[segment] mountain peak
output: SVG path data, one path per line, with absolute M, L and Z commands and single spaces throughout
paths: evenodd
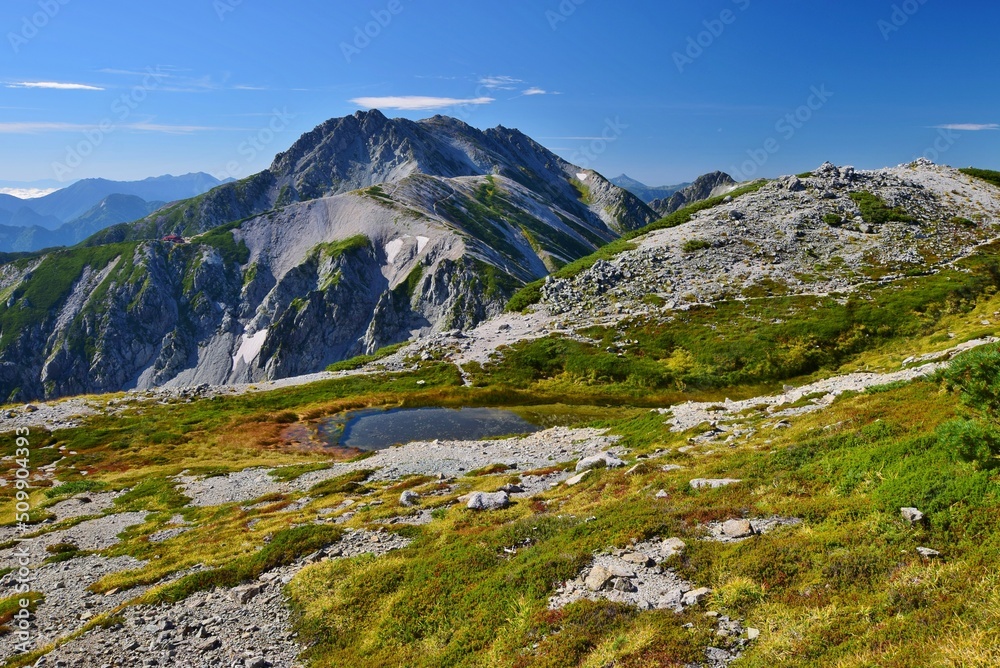
M 356 111 L 353 117 L 361 121 L 372 120 L 389 120 L 379 109 L 374 109 Z

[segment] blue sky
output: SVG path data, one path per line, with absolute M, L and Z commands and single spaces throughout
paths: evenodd
M 3 0 L 0 11 L 0 181 L 71 180 L 96 176 L 131 180 L 159 174 L 199 171 L 242 177 L 266 167 L 274 155 L 321 121 L 375 105 L 388 115 L 418 119 L 438 113 L 454 115 L 481 129 L 498 125 L 519 128 L 564 157 L 611 176 L 624 172 L 652 185 L 677 183 L 718 168 L 744 178 L 805 171 L 826 160 L 866 168 L 892 165 L 926 155 L 946 164 L 1000 168 L 1000 50 L 997 46 L 1000 6 L 995 3 L 946 3 L 942 0 L 769 0 L 655 1 L 565 0 L 434 2 L 427 0 L 337 0 L 329 2 L 242 0 L 173 0 L 169 3 L 107 0 Z

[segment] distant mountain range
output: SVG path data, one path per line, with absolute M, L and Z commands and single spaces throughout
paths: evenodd
M 633 193 L 647 204 L 658 199 L 667 199 L 675 193 L 685 187 L 691 185 L 690 183 L 684 183 L 677 185 L 652 187 L 645 184 L 624 174 L 617 177 L 609 179 L 610 182 Z
M 108 226 L 141 218 L 167 203 L 199 195 L 225 183 L 205 173 L 194 173 L 181 176 L 160 176 L 132 182 L 121 182 L 102 179 L 84 179 L 40 198 L 24 199 L 0 193 L 0 251 L 31 251 L 54 246 L 71 245 Z

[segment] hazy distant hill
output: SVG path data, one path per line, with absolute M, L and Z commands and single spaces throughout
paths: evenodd
M 68 223 L 62 224 L 55 229 L 49 229 L 42 225 L 34 224 L 23 226 L 16 222 L 7 222 L 4 218 L 5 212 L 0 212 L 0 252 L 25 252 L 60 246 L 75 245 L 108 226 L 145 217 L 165 205 L 165 202 L 148 202 L 137 196 L 116 194 L 107 197 L 82 216 Z M 22 220 L 41 216 L 27 209 L 20 209 L 17 214 Z
M 196 196 L 225 183 L 205 173 L 194 173 L 181 176 L 161 176 L 133 182 L 121 182 L 102 179 L 85 179 L 43 197 L 30 199 L 21 199 L 10 195 L 0 194 L 0 227 L 15 228 L 0 230 L 0 251 L 30 251 L 55 246 L 75 244 L 90 235 L 109 226 L 142 218 L 168 202 L 186 199 Z

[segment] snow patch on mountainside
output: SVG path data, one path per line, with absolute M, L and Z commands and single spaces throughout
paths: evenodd
M 263 329 L 251 336 L 243 335 L 243 339 L 239 349 L 233 358 L 233 364 L 235 367 L 240 359 L 248 365 L 258 357 L 268 334 L 268 329 Z
M 388 263 L 392 264 L 402 249 L 405 241 L 401 238 L 397 238 L 387 243 L 384 247 Z

